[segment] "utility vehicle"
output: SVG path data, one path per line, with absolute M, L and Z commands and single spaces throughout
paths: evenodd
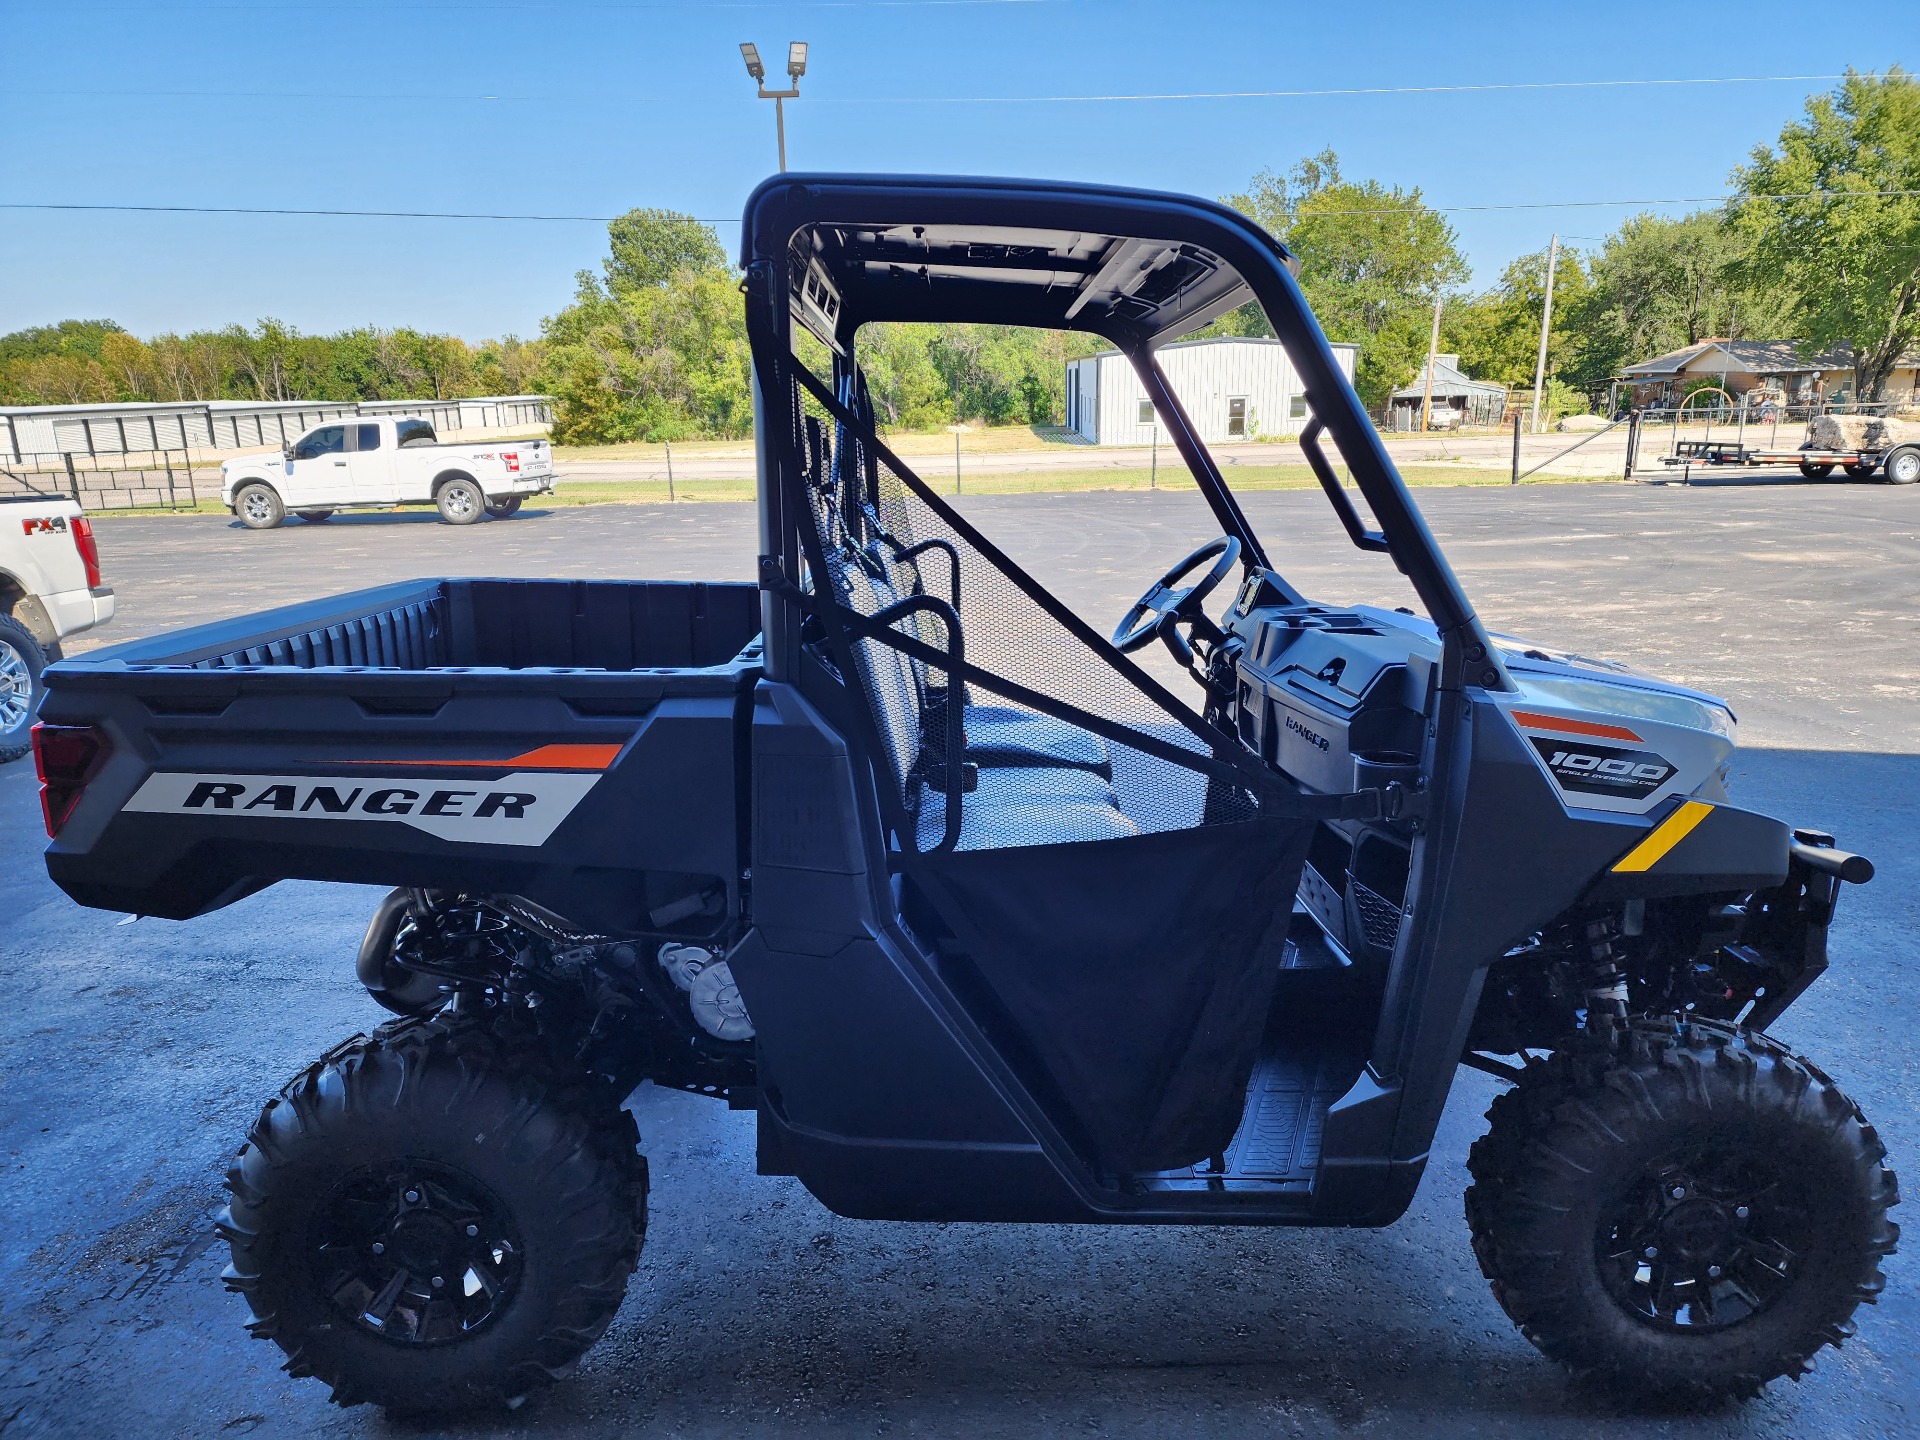
M 431 422 L 416 416 L 326 422 L 304 433 L 281 454 L 245 455 L 222 463 L 222 501 L 247 528 L 268 529 L 282 525 L 289 511 L 308 523 L 323 523 L 345 508 L 431 502 L 447 522 L 459 525 L 514 515 L 528 496 L 551 493 L 554 480 L 550 445 L 542 439 L 441 443 Z
M 516 1398 L 566 1371 L 611 1321 L 644 1237 L 648 1175 L 623 1098 L 642 1080 L 714 1097 L 755 1116 L 759 1172 L 792 1176 L 839 1215 L 888 1220 L 1384 1226 L 1408 1209 L 1460 1066 L 1509 1081 L 1469 1159 L 1471 1240 L 1500 1303 L 1542 1351 L 1632 1392 L 1744 1398 L 1848 1334 L 1895 1244 L 1895 1183 L 1876 1134 L 1836 1085 L 1765 1032 L 1822 969 L 1840 883 L 1871 878 L 1868 861 L 1725 796 L 1735 721 L 1721 701 L 1604 663 L 1499 639 L 1483 627 L 1332 357 L 1277 242 L 1240 214 L 1196 198 L 1038 182 L 782 175 L 748 202 L 742 249 L 760 464 L 758 575 L 740 584 L 429 579 L 163 637 L 53 666 L 39 742 L 54 880 L 83 904 L 187 919 L 287 877 L 388 884 L 358 959 L 360 979 L 395 1018 L 317 1059 L 269 1101 L 229 1172 L 230 1279 L 295 1374 L 319 1377 L 338 1399 L 409 1409 Z M 1148 586 L 1109 639 L 887 448 L 854 341 L 879 322 L 989 322 L 1091 332 L 1128 353 L 1220 534 Z M 1155 360 L 1155 346 L 1256 303 L 1286 347 L 1313 407 L 1301 446 L 1351 544 L 1402 570 L 1424 614 L 1310 598 L 1285 575 L 1286 545 L 1257 536 Z

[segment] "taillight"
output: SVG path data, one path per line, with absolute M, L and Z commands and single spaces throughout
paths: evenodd
M 84 564 L 89 588 L 94 589 L 102 586 L 102 578 L 97 541 L 89 518 L 83 515 L 70 519 L 69 529 L 80 557 Z
M 33 728 L 32 739 L 36 768 L 41 784 L 41 798 L 45 827 L 49 838 L 56 838 L 76 807 L 86 787 L 105 762 L 110 747 L 105 735 L 95 727 L 39 723 Z

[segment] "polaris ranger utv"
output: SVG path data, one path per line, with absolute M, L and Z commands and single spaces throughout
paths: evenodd
M 1894 1248 L 1896 1185 L 1875 1132 L 1830 1079 L 1765 1032 L 1824 967 L 1839 883 L 1871 878 L 1867 860 L 1726 798 L 1734 719 L 1715 698 L 1487 633 L 1346 383 L 1277 243 L 1240 214 L 1194 198 L 1047 183 L 820 176 L 772 179 L 747 204 L 742 259 L 757 401 L 761 562 L 750 584 L 440 580 L 397 585 L 106 650 L 52 667 L 38 740 L 53 878 L 82 904 L 187 919 L 289 877 L 392 885 L 359 954 L 359 978 L 395 1019 L 326 1053 L 269 1101 L 229 1172 L 229 1277 L 293 1372 L 326 1381 L 336 1400 L 414 1409 L 514 1399 L 566 1372 L 612 1320 L 644 1238 L 648 1174 L 623 1098 L 642 1080 L 711 1096 L 756 1116 L 760 1173 L 792 1176 L 839 1215 L 896 1220 L 1384 1226 L 1408 1209 L 1459 1066 L 1508 1080 L 1469 1159 L 1471 1240 L 1500 1304 L 1547 1355 L 1636 1393 L 1745 1398 L 1846 1336 Z M 1221 534 L 1150 584 L 1110 639 L 1094 630 L 886 446 L 854 343 L 863 324 L 965 321 L 1091 331 L 1127 353 Z M 1156 360 L 1156 347 L 1253 300 L 1284 344 L 1313 408 L 1300 444 L 1350 542 L 1404 571 L 1425 615 L 1311 599 L 1250 524 Z M 1183 697 L 1134 656 L 1159 645 L 1192 683 Z

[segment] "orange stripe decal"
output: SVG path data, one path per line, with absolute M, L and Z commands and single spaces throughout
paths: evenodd
M 1578 720 L 1526 711 L 1515 710 L 1510 712 L 1514 721 L 1523 727 L 1593 737 L 1645 743 L 1637 733 L 1620 726 Z
M 534 770 L 607 770 L 624 747 L 620 744 L 548 744 L 509 758 L 499 759 L 384 759 L 347 761 L 351 764 L 443 768 L 478 768 Z

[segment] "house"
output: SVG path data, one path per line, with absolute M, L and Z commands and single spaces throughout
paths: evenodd
M 1710 339 L 1624 368 L 1613 380 L 1613 405 L 1642 409 L 1675 407 L 1701 380 L 1721 387 L 1737 400 L 1753 389 L 1782 393 L 1789 404 L 1838 403 L 1855 400 L 1852 356 L 1847 346 L 1809 356 L 1796 341 Z M 1920 353 L 1903 355 L 1874 399 L 1898 405 L 1920 401 Z
M 1503 419 L 1508 399 L 1507 388 L 1496 383 L 1472 380 L 1460 367 L 1458 353 L 1440 353 L 1433 356 L 1432 403 L 1432 428 L 1456 428 L 1463 425 L 1497 425 Z M 1391 392 L 1386 420 L 1390 430 L 1421 430 L 1427 395 L 1427 364 L 1423 363 L 1411 384 Z
M 1266 338 L 1231 337 L 1176 342 L 1159 347 L 1155 353 L 1170 385 L 1204 442 L 1213 443 L 1298 434 L 1311 416 L 1302 384 L 1279 340 Z M 1066 369 L 1066 425 L 1098 445 L 1146 445 L 1165 433 L 1129 360 L 1113 349 L 1068 362 Z M 1331 346 L 1344 375 L 1351 381 L 1358 347 L 1349 343 Z

